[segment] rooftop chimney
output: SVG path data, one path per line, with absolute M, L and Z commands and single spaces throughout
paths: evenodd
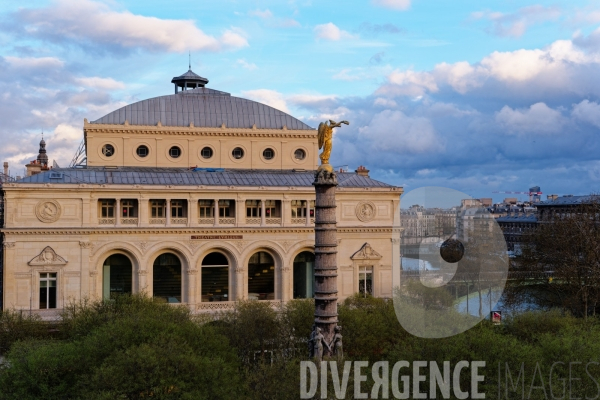
M 7 176 L 8 176 L 8 169 L 9 167 L 8 162 L 4 162 L 3 164 L 4 170 L 4 175 Z
M 356 173 L 361 176 L 369 177 L 369 170 L 365 167 L 361 165 L 362 166 L 359 166 L 357 170 L 355 170 Z

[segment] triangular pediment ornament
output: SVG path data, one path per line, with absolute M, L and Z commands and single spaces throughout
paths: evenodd
M 49 246 L 45 247 L 41 253 L 28 262 L 28 265 L 33 266 L 60 266 L 65 265 L 69 262 L 67 260 L 60 256 Z
M 370 244 L 369 243 L 365 243 L 361 248 L 361 249 L 354 253 L 351 257 L 352 260 L 378 260 L 382 258 L 382 256 L 374 250 L 372 248 Z

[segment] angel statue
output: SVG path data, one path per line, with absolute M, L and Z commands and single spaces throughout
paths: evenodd
M 319 149 L 323 149 L 323 152 L 319 156 L 321 160 L 321 165 L 325 165 L 329 164 L 329 160 L 331 152 L 332 144 L 333 128 L 339 127 L 343 124 L 349 125 L 349 121 L 342 121 L 338 123 L 332 120 L 327 121 L 329 122 L 323 122 L 319 124 L 318 131 L 318 143 Z

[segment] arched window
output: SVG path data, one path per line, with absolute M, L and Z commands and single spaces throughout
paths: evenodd
M 229 301 L 229 263 L 227 259 L 222 253 L 217 252 L 213 252 L 204 257 L 202 262 L 201 279 L 201 302 L 218 301 Z
M 120 294 L 128 294 L 132 293 L 132 264 L 129 258 L 122 254 L 113 254 L 104 261 L 103 268 L 103 298 L 106 300 L 113 298 Z
M 153 296 L 156 297 L 163 298 L 169 303 L 180 303 L 181 301 L 182 273 L 181 262 L 176 255 L 170 253 L 160 254 L 154 262 L 153 267 Z
M 275 267 L 273 257 L 266 252 L 261 251 L 252 255 L 248 263 L 248 299 L 255 300 L 274 300 L 274 277 Z
M 296 256 L 293 263 L 293 299 L 314 298 L 314 266 L 315 256 L 313 252 L 305 251 Z

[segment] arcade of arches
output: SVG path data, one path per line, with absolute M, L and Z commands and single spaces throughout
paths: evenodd
M 200 282 L 200 302 L 219 302 L 232 300 L 230 294 L 232 287 L 231 271 L 233 266 L 226 255 L 219 251 L 213 251 L 204 256 L 201 263 Z M 179 256 L 170 252 L 164 252 L 154 259 L 152 269 L 152 293 L 153 297 L 164 299 L 167 303 L 179 303 L 184 302 L 182 294 L 184 290 L 184 285 L 182 263 Z M 245 297 L 252 300 L 277 300 L 275 286 L 275 261 L 273 256 L 265 251 L 257 251 L 250 258 L 247 264 L 247 293 Z M 135 273 L 131 259 L 126 254 L 116 253 L 106 258 L 103 264 L 102 294 L 104 299 L 110 299 L 121 294 L 130 294 L 139 290 L 134 289 L 134 277 Z M 293 266 L 293 298 L 314 298 L 314 253 L 307 251 L 303 251 L 294 257 Z

